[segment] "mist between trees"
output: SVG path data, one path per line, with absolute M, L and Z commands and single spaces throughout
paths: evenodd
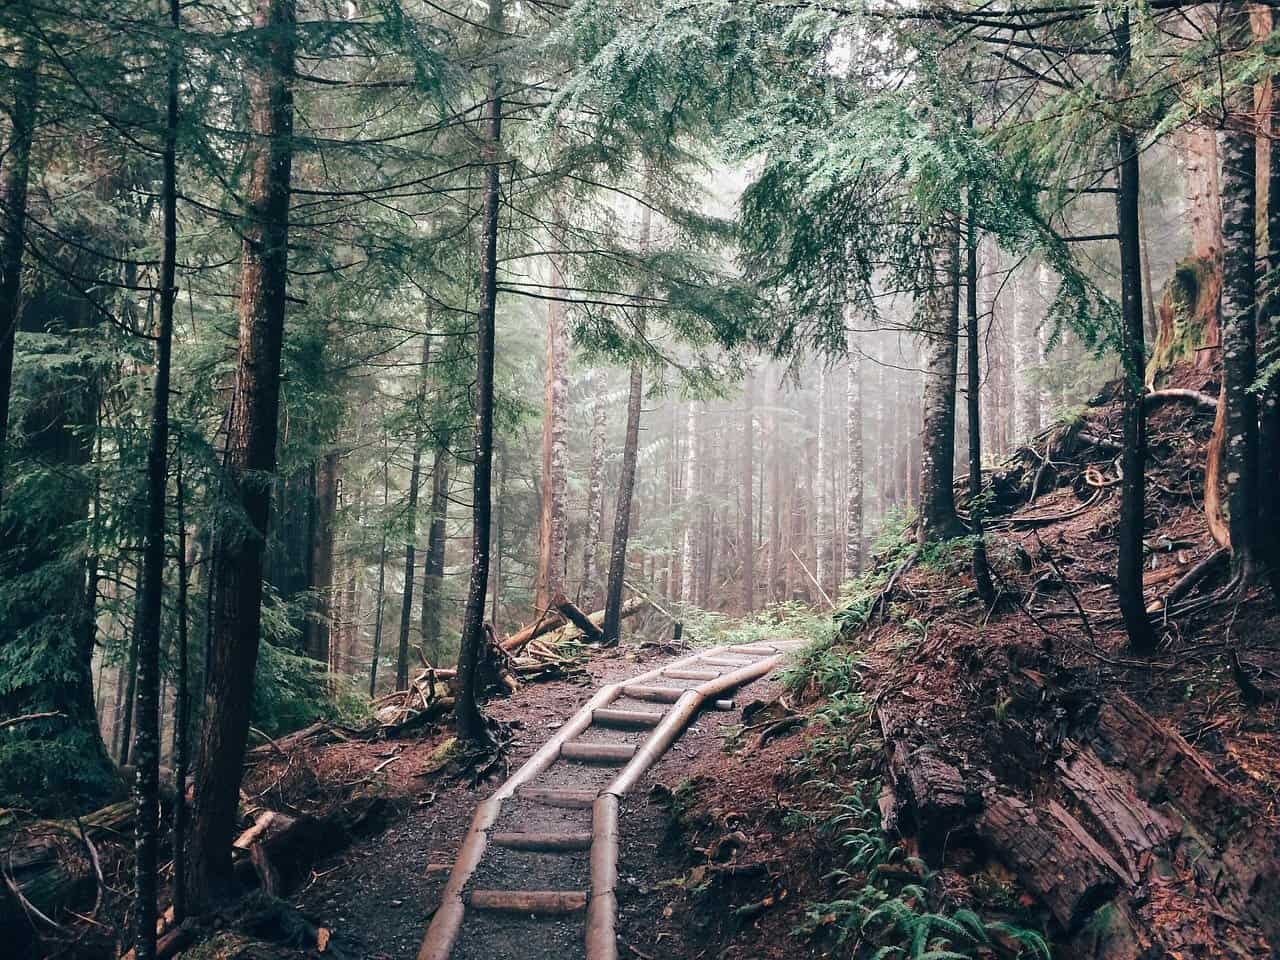
M 203 910 L 228 890 L 236 790 L 251 726 L 273 737 L 321 715 L 356 717 L 426 664 L 458 668 L 457 724 L 463 738 L 487 739 L 477 679 L 489 624 L 499 639 L 542 617 L 562 594 L 601 619 L 604 643 L 618 643 L 625 598 L 647 596 L 678 620 L 696 609 L 741 615 L 782 601 L 832 607 L 883 531 L 912 523 L 921 543 L 980 531 L 985 489 L 958 484 L 1025 446 L 1048 459 L 1046 430 L 1106 390 L 1124 395 L 1119 589 L 1134 650 L 1149 650 L 1140 576 L 1147 360 L 1224 363 L 1226 497 L 1238 574 L 1249 581 L 1275 571 L 1277 421 L 1273 285 L 1280 211 L 1271 12 L 1238 4 L 849 6 L 642 2 L 431 4 L 402 0 L 268 0 L 196 3 L 21 1 L 0 10 L 3 105 L 0 409 L 0 709 L 17 723 L 0 732 L 0 802 L 50 813 L 90 808 L 118 795 L 122 763 L 137 771 L 143 823 L 154 822 L 159 763 L 194 777 L 184 909 Z M 140 878 L 157 859 L 155 828 L 139 832 Z M 1220 287 L 1222 325 L 1195 304 Z

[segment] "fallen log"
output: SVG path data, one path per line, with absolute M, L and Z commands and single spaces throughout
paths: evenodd
M 563 594 L 558 594 L 554 600 L 554 606 L 592 642 L 599 642 L 603 640 L 604 636 L 602 628 Z
M 1079 929 L 1100 906 L 1113 898 L 1126 872 L 1105 849 L 1093 839 L 1066 809 L 1053 800 L 1042 810 L 1035 809 L 1015 797 L 994 793 L 987 795 L 985 808 L 976 821 L 977 834 L 1016 876 L 1021 884 L 1046 906 L 1063 929 L 1069 932 Z
M 1146 393 L 1143 398 L 1144 407 L 1148 409 L 1166 402 L 1182 402 L 1192 404 L 1197 410 L 1212 414 L 1217 412 L 1218 404 L 1217 397 L 1194 390 L 1179 388 L 1169 388 Z
M 556 611 L 546 611 L 535 622 L 522 628 L 501 641 L 502 648 L 510 653 L 515 653 L 531 640 L 564 626 L 568 622 L 564 615 Z

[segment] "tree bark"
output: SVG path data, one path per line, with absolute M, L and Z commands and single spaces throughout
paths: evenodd
M 1038 321 L 1031 307 L 1030 291 L 1032 284 L 1029 276 L 1023 275 L 1016 280 L 1012 292 L 1014 299 L 1013 322 L 1014 360 L 1015 371 L 1013 370 L 1016 443 L 1027 443 L 1041 430 L 1039 341 L 1037 331 Z
M 432 470 L 432 489 L 427 554 L 424 566 L 421 614 L 421 636 L 432 665 L 438 665 L 440 658 L 441 622 L 443 579 L 445 563 L 446 533 L 450 470 L 449 434 L 445 432 L 437 441 Z
M 848 455 L 845 562 L 844 576 L 848 579 L 853 579 L 861 573 L 862 563 L 864 476 L 862 367 L 861 358 L 852 342 L 852 334 L 849 334 L 850 346 L 846 369 L 846 426 Z
M 36 120 L 38 96 L 38 58 L 35 39 L 27 33 L 23 40 L 13 80 L 10 137 L 0 175 L 0 289 L 0 506 L 3 502 L 10 399 L 11 395 L 16 332 L 20 316 L 22 262 L 26 236 L 26 217 L 31 148 Z
M 335 522 L 339 481 L 340 457 L 338 450 L 329 450 L 316 462 L 313 505 L 314 531 L 311 539 L 310 586 L 315 594 L 314 604 L 309 615 L 305 651 L 312 659 L 329 664 L 331 656 L 332 635 L 336 624 L 336 613 L 334 573 Z
M 583 595 L 589 607 L 594 606 L 600 595 L 598 557 L 601 529 L 606 443 L 606 410 L 602 384 L 596 382 L 596 374 L 588 373 L 588 383 L 592 393 L 592 418 L 590 462 L 588 480 L 588 496 L 583 558 Z
M 1140 186 L 1139 160 L 1134 130 L 1124 125 L 1117 130 L 1118 190 L 1116 194 L 1122 316 L 1121 331 L 1123 418 L 1122 481 L 1118 538 L 1117 593 L 1130 647 L 1137 653 L 1148 654 L 1154 650 L 1154 635 L 1145 611 L 1142 580 L 1145 513 L 1146 418 L 1142 397 L 1145 368 L 1144 325 L 1142 303 L 1138 217 Z M 1131 55 L 1128 11 L 1120 11 L 1116 32 L 1115 79 L 1121 95 L 1128 86 Z
M 624 583 L 635 481 L 643 391 L 643 369 L 638 361 L 633 361 L 630 373 L 626 428 L 611 547 L 603 628 L 605 645 L 617 645 L 620 640 L 622 597 Z M 646 203 L 641 207 L 639 243 L 641 254 L 646 253 L 649 245 L 652 216 L 651 208 Z M 644 307 L 637 307 L 637 328 L 642 337 L 645 327 Z
M 754 509 L 753 493 L 754 489 L 754 426 L 755 380 L 754 371 L 748 371 L 744 387 L 744 409 L 742 425 L 743 435 L 742 464 L 742 507 L 739 552 L 742 558 L 742 574 L 743 606 L 745 614 L 751 614 L 755 608 L 755 578 Z
M 925 340 L 925 378 L 920 481 L 919 542 L 923 544 L 957 535 L 962 532 L 955 510 L 953 491 L 959 308 L 958 232 L 954 223 L 949 221 L 936 232 L 933 254 L 934 264 L 931 274 L 931 286 L 926 295 Z
M 295 15 L 293 0 L 257 0 L 254 21 L 259 33 L 259 53 L 248 68 L 251 96 L 251 132 L 244 166 L 248 171 L 239 294 L 239 347 L 232 404 L 227 420 L 226 491 L 248 520 L 243 531 L 222 531 L 214 574 L 213 636 L 206 675 L 205 720 L 195 781 L 188 898 L 191 909 L 199 914 L 234 890 L 230 849 L 234 833 L 245 745 L 251 713 L 260 628 L 263 556 L 270 509 L 269 477 L 276 469 L 281 351 L 286 310 L 288 236 L 293 114 L 291 80 L 293 75 Z
M 687 604 L 695 603 L 697 523 L 695 513 L 696 498 L 695 479 L 699 464 L 698 447 L 696 401 L 689 399 L 686 422 L 686 448 L 683 497 L 684 505 L 684 534 L 682 547 L 680 601 Z
M 548 303 L 542 446 L 541 505 L 539 532 L 539 563 L 534 606 L 540 611 L 546 610 L 554 597 L 564 591 L 566 507 L 565 503 L 567 444 L 567 349 L 563 317 L 563 303 L 557 298 L 562 297 L 564 284 L 558 256 L 552 254 L 549 258 L 551 279 L 550 299 Z M 553 203 L 552 223 L 557 226 L 561 221 L 557 205 Z
M 1259 523 L 1259 436 L 1257 395 L 1251 390 L 1257 374 L 1257 290 L 1255 273 L 1256 149 L 1251 117 L 1253 98 L 1251 87 L 1243 86 L 1227 95 L 1228 120 L 1219 134 L 1222 241 L 1222 290 L 1221 294 L 1223 377 L 1222 395 L 1225 402 L 1225 476 L 1234 574 L 1250 584 L 1262 571 Z M 1225 47 L 1233 52 L 1244 49 L 1252 39 L 1247 8 L 1237 1 L 1221 4 L 1221 16 Z
M 472 559 L 458 663 L 456 710 L 457 734 L 462 741 L 487 742 L 490 738 L 480 710 L 478 665 L 484 637 L 485 600 L 488 583 L 493 439 L 493 386 L 497 281 L 497 247 L 500 203 L 499 188 L 503 83 L 500 65 L 496 60 L 498 39 L 503 35 L 503 0 L 489 0 L 487 24 L 494 61 L 490 64 L 482 157 L 484 164 L 482 227 L 476 347 L 476 388 L 472 492 L 473 514 Z
M 1270 108 L 1267 119 L 1269 137 L 1268 152 L 1267 241 L 1267 283 L 1261 292 L 1265 306 L 1262 326 L 1258 334 L 1269 361 L 1280 359 L 1280 72 L 1272 74 Z M 1280 374 L 1272 370 L 1260 398 L 1259 477 L 1280 477 Z M 1260 490 L 1259 525 L 1263 538 L 1263 548 L 1275 595 L 1280 598 L 1280 483 L 1263 483 Z M 1273 27 L 1277 25 L 1273 11 Z
M 415 418 L 413 445 L 406 512 L 405 564 L 396 666 L 396 691 L 408 689 L 408 662 L 410 629 L 413 616 L 413 601 L 416 549 L 418 492 L 420 484 L 422 444 L 423 440 L 431 338 L 429 330 L 424 338 L 420 363 L 420 380 L 414 404 Z
M 369 696 L 372 700 L 375 696 L 384 624 L 387 551 L 387 532 L 386 527 L 389 498 L 389 452 L 387 448 L 387 439 L 384 432 L 383 465 L 383 480 L 382 517 L 378 567 L 378 582 L 375 598 L 375 622 L 371 656 L 369 680 Z
M 190 715 L 189 621 L 188 608 L 189 573 L 185 508 L 186 493 L 183 479 L 181 441 L 179 437 L 175 479 L 176 493 L 176 523 L 178 535 L 177 651 L 173 762 L 175 781 L 175 794 L 172 831 L 173 859 L 172 902 L 175 926 L 186 918 L 186 851 L 187 815 L 186 790 L 189 763 Z
M 815 551 L 815 578 L 823 590 L 828 586 L 828 573 L 831 538 L 830 533 L 830 504 L 827 494 L 828 460 L 828 409 L 829 404 L 828 373 L 825 359 L 820 363 L 817 405 L 817 441 L 816 472 L 814 482 L 814 496 L 815 516 L 814 529 Z
M 978 308 L 978 246 L 973 214 L 972 194 L 966 228 L 966 361 L 969 479 L 970 532 L 974 539 L 972 570 L 978 595 L 985 605 L 994 603 L 995 593 L 990 571 L 983 529 L 983 497 L 981 397 Z M 972 115 L 968 123 L 972 127 Z
M 157 879 L 159 808 L 161 631 L 166 550 L 166 499 L 168 480 L 169 401 L 176 276 L 176 145 L 179 107 L 178 88 L 181 57 L 179 0 L 168 0 L 170 37 L 168 47 L 166 120 L 163 131 L 161 196 L 162 228 L 159 317 L 150 434 L 147 457 L 146 504 L 138 644 L 138 712 L 134 759 L 136 770 L 135 798 L 138 812 L 135 833 L 134 955 L 139 960 L 153 960 L 156 951 Z

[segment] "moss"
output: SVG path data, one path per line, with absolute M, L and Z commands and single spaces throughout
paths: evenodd
M 1154 384 L 1161 374 L 1180 361 L 1196 362 L 1201 348 L 1217 343 L 1220 278 L 1217 266 L 1212 259 L 1192 257 L 1176 264 L 1173 276 L 1165 286 L 1158 309 L 1159 326 L 1146 372 L 1147 384 Z

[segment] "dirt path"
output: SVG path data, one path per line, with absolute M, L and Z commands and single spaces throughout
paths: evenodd
M 433 746 L 429 741 L 406 751 L 396 766 L 404 813 L 385 832 L 317 866 L 311 881 L 293 899 L 303 910 L 335 933 L 335 943 L 350 955 L 379 960 L 414 957 L 448 880 L 448 870 L 470 823 L 473 810 L 500 787 L 505 777 L 474 790 L 417 776 Z M 604 685 L 621 682 L 680 658 L 673 654 L 646 656 L 627 651 L 589 665 L 590 680 L 544 684 L 525 688 L 515 698 L 490 704 L 492 716 L 520 726 L 508 767 L 514 772 Z M 486 911 L 477 923 L 464 922 L 451 957 L 487 960 L 519 957 L 564 959 L 583 957 L 583 914 L 535 918 L 515 913 Z M 552 853 L 498 848 L 483 859 L 468 888 L 587 890 L 589 886 L 589 858 L 586 850 Z M 590 830 L 590 812 L 518 800 L 504 804 L 494 830 L 566 832 Z M 657 849 L 662 837 L 639 838 L 628 825 L 621 863 L 622 923 L 626 923 L 632 891 L 655 866 L 648 852 Z M 645 780 L 677 766 L 694 749 L 715 748 L 719 728 L 737 722 L 736 712 L 703 714 Z M 620 767 L 558 762 L 538 777 L 538 788 L 603 790 Z M 652 731 L 592 727 L 585 739 L 604 743 L 637 744 Z M 667 705 L 627 697 L 613 706 L 625 709 L 668 709 Z M 662 687 L 696 688 L 698 679 L 663 678 Z M 633 802 L 628 798 L 623 820 L 630 819 Z M 707 670 L 732 671 L 726 664 Z

